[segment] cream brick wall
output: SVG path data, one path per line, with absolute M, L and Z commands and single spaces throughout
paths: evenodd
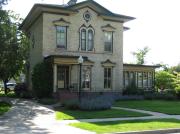
M 78 11 L 78 13 L 67 16 L 55 14 L 45 13 L 43 15 L 43 55 L 45 56 L 50 55 L 67 54 L 80 56 L 78 55 L 86 56 L 91 60 L 95 62 L 95 63 L 92 69 L 92 90 L 104 90 L 104 71 L 101 62 L 105 61 L 109 59 L 117 64 L 116 65 L 113 69 L 113 90 L 121 90 L 123 86 L 123 53 L 123 24 L 118 22 L 105 21 L 92 10 L 88 8 L 84 8 Z M 94 41 L 95 52 L 81 52 L 78 50 L 79 46 L 79 28 L 84 24 L 87 26 L 91 25 L 95 30 L 95 34 Z M 56 47 L 56 28 L 52 22 L 61 18 L 62 18 L 67 21 L 71 23 L 70 24 L 67 30 L 67 51 L 61 50 L 57 48 Z M 113 37 L 113 52 L 114 53 L 110 54 L 104 52 L 104 35 L 103 31 L 101 27 L 106 25 L 109 24 L 114 27 L 116 28 Z M 83 18 L 83 13 L 88 10 L 91 14 L 92 16 L 91 20 L 87 23 L 86 22 Z M 72 78 L 73 78 L 74 81 L 74 75 Z
M 30 41 L 31 39 L 30 48 L 30 57 L 29 55 L 30 68 L 29 72 L 30 74 L 29 79 L 30 89 L 32 88 L 31 77 L 32 72 L 35 65 L 40 62 L 43 61 L 42 48 L 43 44 L 42 46 L 43 36 L 43 28 L 42 26 L 43 22 L 43 18 L 42 16 L 40 17 L 35 21 L 34 25 L 31 26 L 28 32 L 29 34 L 30 32 Z M 34 35 L 34 49 L 32 46 L 32 42 L 33 44 L 32 39 Z

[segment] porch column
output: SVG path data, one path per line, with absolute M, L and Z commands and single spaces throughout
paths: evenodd
M 57 64 L 54 64 L 53 67 L 53 92 L 55 93 L 57 90 Z

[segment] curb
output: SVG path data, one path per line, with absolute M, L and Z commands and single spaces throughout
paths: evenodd
M 140 131 L 127 132 L 123 132 L 109 133 L 110 134 L 161 134 L 174 133 L 179 133 L 180 132 L 180 128 L 175 128 L 177 129 L 166 129 L 154 130 Z

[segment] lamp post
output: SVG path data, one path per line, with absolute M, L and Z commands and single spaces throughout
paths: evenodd
M 80 66 L 80 70 L 79 79 L 79 90 L 78 94 L 79 102 L 81 102 L 81 76 L 82 68 L 82 64 L 84 60 L 82 56 L 80 55 L 78 59 L 78 62 Z

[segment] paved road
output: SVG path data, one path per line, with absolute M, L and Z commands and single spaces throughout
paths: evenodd
M 51 108 L 43 106 L 31 101 L 17 99 L 13 99 L 9 101 L 14 104 L 10 111 L 5 114 L 4 116 L 0 117 L 0 134 L 94 134 L 91 132 L 87 131 L 76 128 L 66 125 L 60 121 L 55 120 L 55 113 Z M 0 100 L 2 99 L 1 97 Z

